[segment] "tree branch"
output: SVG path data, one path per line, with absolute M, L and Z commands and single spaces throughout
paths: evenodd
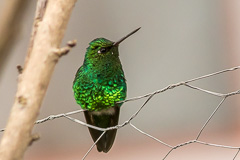
M 30 144 L 32 142 L 37 138 L 31 135 L 32 130 L 40 109 L 41 104 L 45 94 L 56 63 L 60 57 L 66 53 L 59 49 L 70 15 L 76 1 L 76 0 L 41 0 L 37 3 L 46 5 L 35 15 L 41 15 L 42 19 L 35 19 L 33 30 L 35 34 L 32 37 L 22 74 L 19 75 L 18 80 L 18 87 L 15 99 L 5 131 L 0 144 L 0 160 L 19 160 L 23 159 L 24 152 Z M 71 48 L 71 44 L 67 46 Z

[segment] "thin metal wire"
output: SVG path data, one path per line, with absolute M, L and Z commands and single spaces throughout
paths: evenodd
M 164 156 L 163 160 L 165 160 L 168 156 L 175 148 L 173 148 Z
M 50 120 L 55 120 L 53 119 L 64 117 L 74 122 L 90 128 L 96 129 L 103 132 L 96 142 L 94 142 L 82 159 L 83 160 L 87 157 L 93 148 L 100 139 L 105 133 L 106 131 L 114 129 L 119 129 L 129 124 L 136 130 L 142 134 L 170 148 L 171 148 L 167 154 L 163 157 L 163 160 L 167 158 L 172 151 L 178 148 L 183 146 L 188 145 L 195 143 L 216 147 L 231 149 L 236 149 L 238 150 L 233 159 L 233 160 L 236 158 L 240 151 L 240 147 L 236 147 L 216 144 L 200 141 L 198 140 L 207 125 L 216 113 L 217 111 L 226 99 L 227 98 L 234 95 L 240 94 L 240 90 L 235 91 L 224 94 L 211 91 L 194 86 L 188 83 L 192 82 L 213 76 L 227 72 L 233 71 L 239 69 L 240 69 L 240 65 L 235 67 L 231 68 L 205 75 L 185 81 L 169 85 L 161 89 L 141 96 L 135 97 L 119 102 L 117 103 L 120 103 L 138 100 L 143 98 L 147 98 L 140 108 L 127 120 L 123 123 L 122 124 L 107 128 L 101 128 L 94 126 L 88 124 L 79 120 L 78 120 L 71 117 L 69 116 L 75 114 L 82 112 L 84 112 L 84 110 L 78 110 L 66 113 L 64 113 L 56 115 L 51 115 L 43 119 L 36 121 L 35 124 L 43 123 Z M 206 121 L 200 130 L 197 136 L 196 135 L 196 139 L 181 143 L 175 146 L 172 146 L 147 133 L 141 130 L 131 123 L 131 122 L 139 113 L 151 99 L 154 95 L 161 93 L 179 86 L 185 86 L 189 88 L 197 90 L 214 96 L 221 97 L 222 99 L 210 116 Z M 2 132 L 6 129 L 0 129 L 0 132 Z
M 201 134 L 206 126 L 209 122 L 220 107 L 224 101 L 225 101 L 226 97 L 224 97 L 215 109 L 205 123 L 202 127 L 196 138 L 196 140 L 198 140 Z
M 130 124 L 131 126 L 138 131 L 143 134 L 158 142 L 170 148 L 174 148 L 174 147 L 164 142 L 149 134 L 141 130 L 131 123 Z
M 54 119 L 63 117 L 69 115 L 78 114 L 76 113 L 84 112 L 84 110 L 75 110 L 77 111 L 73 111 L 66 113 L 55 115 L 51 115 L 43 119 L 39 120 L 38 120 L 34 123 L 37 124 L 45 122 L 49 120 L 54 120 Z
M 169 89 L 173 89 L 174 88 L 182 85 L 186 85 L 188 83 L 192 82 L 206 78 L 220 74 L 231 71 L 236 71 L 234 70 L 240 69 L 240 66 L 238 66 L 231 68 L 227 69 L 212 73 L 205 75 L 195 78 L 191 79 L 186 81 L 180 82 L 173 84 L 167 86 L 162 89 L 154 91 L 155 92 L 149 93 L 144 95 L 131 98 L 128 99 L 123 101 L 118 102 L 118 103 L 129 102 L 127 101 L 132 101 L 148 97 L 150 96 L 154 93 L 158 94 L 159 93 L 163 92 Z
M 239 148 L 233 159 L 234 160 L 235 160 L 235 159 L 239 153 L 240 149 Z
M 90 152 L 97 143 L 106 132 L 105 130 L 94 143 L 87 152 L 82 159 L 82 160 L 86 160 L 85 159 Z

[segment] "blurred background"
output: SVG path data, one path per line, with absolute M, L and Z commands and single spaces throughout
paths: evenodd
M 104 37 L 113 41 L 117 40 L 136 28 L 142 26 L 141 30 L 120 45 L 120 57 L 128 84 L 128 98 L 134 97 L 146 94 L 162 88 L 168 85 L 239 65 L 240 61 L 240 12 L 240 1 L 236 0 L 170 0 L 140 0 L 136 1 L 120 0 L 93 0 L 89 1 L 79 0 L 74 8 L 62 45 L 73 39 L 77 39 L 77 46 L 66 56 L 62 57 L 56 67 L 53 75 L 38 118 L 41 119 L 50 115 L 68 112 L 80 109 L 73 98 L 72 83 L 78 67 L 82 65 L 85 52 L 89 42 L 98 37 Z M 139 128 L 148 133 L 173 146 L 196 138 L 202 126 L 222 99 L 184 86 L 156 95 L 132 122 Z M 74 160 L 81 159 L 93 143 L 87 128 L 63 118 L 40 124 L 35 126 L 34 133 L 39 133 L 41 138 L 28 149 L 25 155 L 25 160 Z M 18 14 L 18 22 L 12 24 L 16 31 L 13 36 L 17 36 L 14 41 L 10 39 L 5 50 L 0 53 L 0 128 L 4 128 L 6 124 L 14 98 L 17 87 L 17 65 L 23 65 L 29 42 L 37 1 L 28 0 Z M 95 147 L 86 159 L 108 160 L 133 159 L 162 159 L 170 149 L 163 145 L 141 134 L 130 126 L 126 126 L 118 131 L 114 145 L 109 153 L 105 154 L 97 152 Z M 227 98 L 203 132 L 199 140 L 219 144 L 231 146 L 240 146 L 239 94 L 231 97 Z M 192 144 L 174 150 L 166 159 L 173 160 L 232 159 L 238 151 L 196 144 Z M 194 82 L 193 85 L 215 92 L 226 93 L 239 90 L 240 86 L 240 71 L 237 70 Z M 120 116 L 120 123 L 126 121 L 131 115 L 137 111 L 145 99 L 134 101 L 123 104 Z M 4 8 L 6 8 L 7 0 L 0 0 L 0 13 L 3 21 L 7 14 L 3 14 Z M 72 116 L 78 119 L 85 121 L 82 113 Z M 240 154 L 235 158 L 240 160 Z M 0 138 L 4 134 L 0 132 Z

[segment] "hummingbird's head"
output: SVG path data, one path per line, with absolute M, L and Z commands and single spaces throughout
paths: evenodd
M 115 58 L 119 56 L 118 49 L 119 44 L 127 38 L 136 32 L 141 28 L 139 27 L 130 33 L 119 40 L 115 42 L 113 42 L 104 38 L 99 38 L 95 39 L 89 43 L 89 48 L 88 46 L 87 51 L 85 56 L 85 60 L 89 60 L 93 59 L 98 60 L 106 60 L 106 58 L 108 59 Z
M 104 57 L 113 55 L 114 53 L 117 54 L 113 56 L 118 56 L 118 52 L 117 50 L 118 46 L 113 44 L 115 43 L 111 41 L 104 38 L 98 38 L 96 39 L 95 39 L 89 43 L 89 48 L 88 46 L 86 56 L 89 58 L 99 58 L 99 59 Z

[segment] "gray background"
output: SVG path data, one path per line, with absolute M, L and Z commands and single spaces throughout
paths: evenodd
M 53 75 L 38 119 L 51 115 L 80 109 L 73 98 L 72 83 L 75 74 L 78 68 L 82 64 L 85 52 L 89 42 L 98 37 L 104 37 L 113 41 L 117 40 L 134 29 L 141 26 L 141 30 L 120 45 L 120 57 L 127 81 L 129 98 L 146 94 L 162 88 L 170 84 L 190 79 L 209 73 L 239 65 L 228 52 L 225 15 L 223 1 L 194 0 L 155 0 L 141 1 L 93 0 L 89 1 L 79 0 L 74 9 L 63 42 L 63 46 L 68 40 L 77 39 L 77 46 L 66 56 L 62 57 L 57 65 Z M 201 92 L 184 87 L 179 87 L 157 95 L 153 98 L 133 121 L 136 126 L 145 131 L 172 145 L 184 142 L 195 138 L 201 127 L 215 108 L 221 99 Z M 26 154 L 26 159 L 36 160 L 42 156 L 46 159 L 80 159 L 93 143 L 86 127 L 74 123 L 62 118 L 42 124 L 36 125 L 34 131 L 41 135 L 41 140 L 35 143 Z M 16 66 L 19 64 L 23 65 L 29 40 L 35 11 L 36 1 L 33 1 L 25 14 L 23 23 L 19 29 L 19 37 L 16 44 L 11 50 L 11 54 L 4 68 L 4 72 L 0 80 L 0 128 L 4 128 L 13 102 L 16 90 L 17 74 Z M 115 143 L 109 154 L 98 154 L 95 148 L 89 155 L 88 159 L 119 159 L 119 154 L 124 159 L 156 159 L 161 158 L 167 153 L 168 148 L 142 135 L 132 128 L 128 126 L 118 131 Z M 202 136 L 209 142 L 232 145 L 240 145 L 231 136 L 235 131 L 237 116 L 236 110 L 237 104 L 235 103 L 237 96 L 228 99 L 205 130 Z M 191 83 L 197 86 L 216 92 L 225 93 L 239 89 L 240 83 L 233 83 L 233 77 L 239 76 L 239 71 L 228 73 Z M 120 118 L 120 122 L 124 122 L 137 110 L 144 101 L 143 99 L 137 101 L 125 103 L 122 107 Z M 203 148 L 202 152 L 192 147 L 186 147 L 183 159 L 194 159 L 190 155 L 197 159 L 200 154 L 210 154 L 212 148 Z M 180 159 L 182 148 L 170 155 L 169 159 Z M 73 117 L 84 121 L 83 114 L 78 114 Z M 223 155 L 233 158 L 235 152 Z M 217 156 L 219 151 L 214 150 L 213 156 Z M 228 138 L 221 135 L 226 133 Z M 1 8 L 4 2 L 0 1 Z

